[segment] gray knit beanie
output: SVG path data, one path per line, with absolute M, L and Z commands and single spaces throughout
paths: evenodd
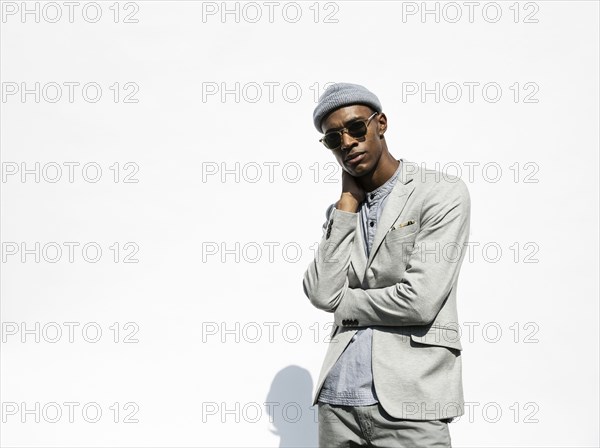
M 313 113 L 313 120 L 315 128 L 322 133 L 321 123 L 324 118 L 330 113 L 337 109 L 351 105 L 358 104 L 362 104 L 370 107 L 377 112 L 382 112 L 382 107 L 380 102 L 376 95 L 361 85 L 349 83 L 336 83 L 327 88 L 320 97 L 317 105 Z

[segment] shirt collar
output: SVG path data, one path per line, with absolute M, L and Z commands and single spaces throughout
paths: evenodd
M 365 198 L 366 202 L 370 205 L 375 202 L 377 202 L 386 195 L 392 190 L 400 172 L 402 167 L 402 161 L 400 160 L 397 168 L 393 175 L 383 184 L 381 186 L 370 192 L 365 192 Z

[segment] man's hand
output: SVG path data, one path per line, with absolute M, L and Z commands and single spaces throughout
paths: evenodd
M 365 192 L 355 178 L 344 170 L 342 170 L 342 192 L 340 200 L 336 204 L 336 208 L 340 210 L 355 213 L 357 212 L 359 204 L 365 199 Z

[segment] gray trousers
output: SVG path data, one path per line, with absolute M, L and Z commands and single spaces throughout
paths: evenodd
M 422 421 L 398 419 L 387 414 L 379 403 L 372 405 L 354 407 L 350 406 L 334 405 L 318 402 L 319 448 L 381 447 L 426 448 L 440 447 L 451 448 L 451 440 L 447 420 L 436 420 Z

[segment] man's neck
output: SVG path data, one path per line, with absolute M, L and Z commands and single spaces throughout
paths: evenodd
M 358 179 L 363 189 L 368 193 L 378 188 L 390 179 L 397 169 L 400 163 L 399 161 L 395 159 L 388 153 L 385 158 L 380 159 L 378 164 L 370 176 L 365 176 Z

